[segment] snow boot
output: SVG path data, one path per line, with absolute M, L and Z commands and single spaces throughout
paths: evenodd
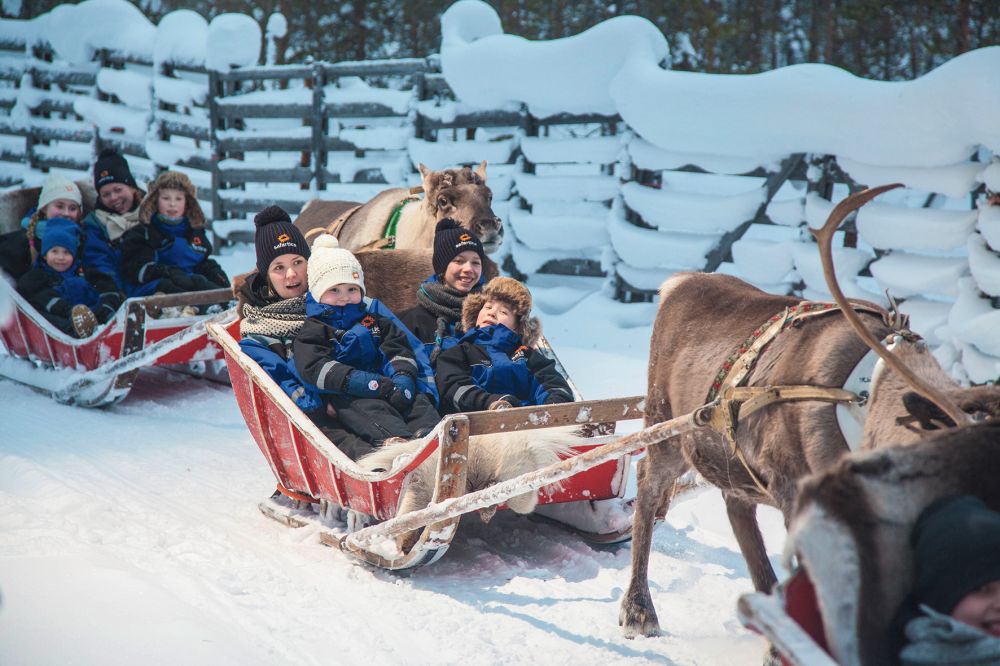
M 98 322 L 96 317 L 89 307 L 81 304 L 73 307 L 71 311 L 71 320 L 73 329 L 76 336 L 82 339 L 90 337 L 94 332 L 97 326 Z
M 154 319 L 158 319 L 162 317 L 163 311 L 162 306 L 152 303 L 146 303 L 145 308 L 147 317 Z M 165 292 L 155 292 L 153 296 L 161 296 L 165 295 Z

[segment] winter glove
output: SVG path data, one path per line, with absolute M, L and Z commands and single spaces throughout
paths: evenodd
M 407 417 L 412 409 L 413 401 L 413 393 L 408 389 L 401 389 L 393 383 L 390 392 L 385 399 L 393 409 L 395 409 L 403 418 Z
M 546 397 L 542 404 L 546 404 L 544 405 L 559 404 L 573 401 L 561 393 L 553 393 Z
M 361 370 L 355 368 L 347 375 L 343 389 L 345 393 L 354 397 L 388 399 L 395 386 L 389 378 L 382 375 Z
M 306 413 L 321 409 L 322 403 L 316 395 L 306 391 L 305 387 L 300 386 L 292 392 L 290 397 L 294 400 L 299 409 Z
M 117 309 L 106 303 L 103 303 L 94 309 L 94 313 L 101 324 L 104 324 L 114 317 Z
M 214 285 L 220 287 L 227 287 L 231 285 L 228 277 L 219 265 L 211 259 L 207 259 L 198 267 L 201 274 L 209 280 Z
M 139 279 L 146 282 L 150 282 L 157 279 L 161 279 L 167 276 L 167 270 L 169 267 L 164 264 L 154 263 L 145 265 L 139 273 Z
M 389 399 L 390 403 L 404 416 L 408 414 L 411 408 L 416 395 L 416 385 L 415 380 L 411 375 L 402 372 L 392 375 L 392 381 L 396 389 Z M 396 405 L 398 404 L 393 404 L 394 398 L 399 405 L 405 400 L 405 412 Z
M 168 266 L 165 267 L 166 274 L 165 277 L 173 283 L 178 288 L 182 291 L 193 291 L 197 290 L 191 276 L 182 269 L 176 266 Z
M 507 409 L 519 405 L 519 401 L 511 395 L 503 395 L 489 405 L 489 410 L 492 411 Z

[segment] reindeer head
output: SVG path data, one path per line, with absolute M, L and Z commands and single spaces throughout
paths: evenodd
M 447 218 L 453 219 L 463 227 L 470 230 L 479 237 L 487 253 L 492 253 L 499 249 L 503 239 L 502 222 L 491 209 L 492 192 L 486 185 L 486 160 L 474 169 L 468 168 L 433 171 L 422 164 L 417 165 L 422 177 L 425 196 L 424 204 L 430 211 L 435 221 Z

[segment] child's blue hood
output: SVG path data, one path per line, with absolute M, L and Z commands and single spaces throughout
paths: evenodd
M 306 316 L 319 319 L 325 323 L 337 329 L 344 330 L 349 329 L 360 321 L 368 311 L 366 303 L 363 299 L 360 303 L 341 306 L 335 306 L 323 304 L 316 301 L 310 292 L 307 292 L 305 302 Z
M 461 338 L 459 342 L 470 342 L 474 344 L 484 346 L 508 354 L 521 346 L 521 339 L 519 335 L 502 324 L 498 324 L 489 326 L 473 328 Z

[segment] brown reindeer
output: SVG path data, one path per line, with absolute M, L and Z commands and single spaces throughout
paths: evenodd
M 432 248 L 435 225 L 440 220 L 450 216 L 463 227 L 471 230 L 480 238 L 487 253 L 496 252 L 503 240 L 502 222 L 491 209 L 492 193 L 486 183 L 486 160 L 473 169 L 469 167 L 434 172 L 422 164 L 418 167 L 422 177 L 423 199 L 418 199 L 406 188 L 386 189 L 364 204 L 354 202 L 313 200 L 307 203 L 294 224 L 309 238 L 322 229 L 337 236 L 343 248 L 355 250 L 379 244 L 384 237 L 392 212 L 405 201 L 396 227 L 395 244 L 396 249 Z
M 648 589 L 647 570 L 655 516 L 665 515 L 676 479 L 692 466 L 722 492 L 730 522 L 756 590 L 768 591 L 776 581 L 756 520 L 756 504 L 778 507 L 788 524 L 800 478 L 830 468 L 849 449 L 837 423 L 834 404 L 815 400 L 778 402 L 736 419 L 735 445 L 720 431 L 706 427 L 649 448 L 638 466 L 638 489 L 633 526 L 631 581 L 621 605 L 619 620 L 627 636 L 658 634 L 659 623 Z M 720 371 L 720 365 L 773 316 L 799 303 L 798 299 L 768 294 L 736 278 L 719 274 L 680 273 L 665 281 L 651 340 L 645 422 L 647 427 L 703 406 Z M 914 441 L 931 428 L 969 422 L 965 414 L 1000 416 L 1000 386 L 962 388 L 944 372 L 922 341 L 911 335 L 899 341 L 887 367 L 873 383 L 863 446 Z M 785 386 L 841 387 L 870 347 L 857 334 L 865 330 L 876 343 L 893 331 L 872 303 L 855 315 L 834 282 L 828 247 L 823 257 L 831 288 L 841 308 L 795 321 L 763 348 L 743 384 L 750 387 Z M 828 246 L 833 231 L 849 213 L 880 193 L 882 189 L 857 193 L 837 206 L 829 218 L 824 241 Z M 924 381 L 916 388 L 902 376 L 906 372 Z

